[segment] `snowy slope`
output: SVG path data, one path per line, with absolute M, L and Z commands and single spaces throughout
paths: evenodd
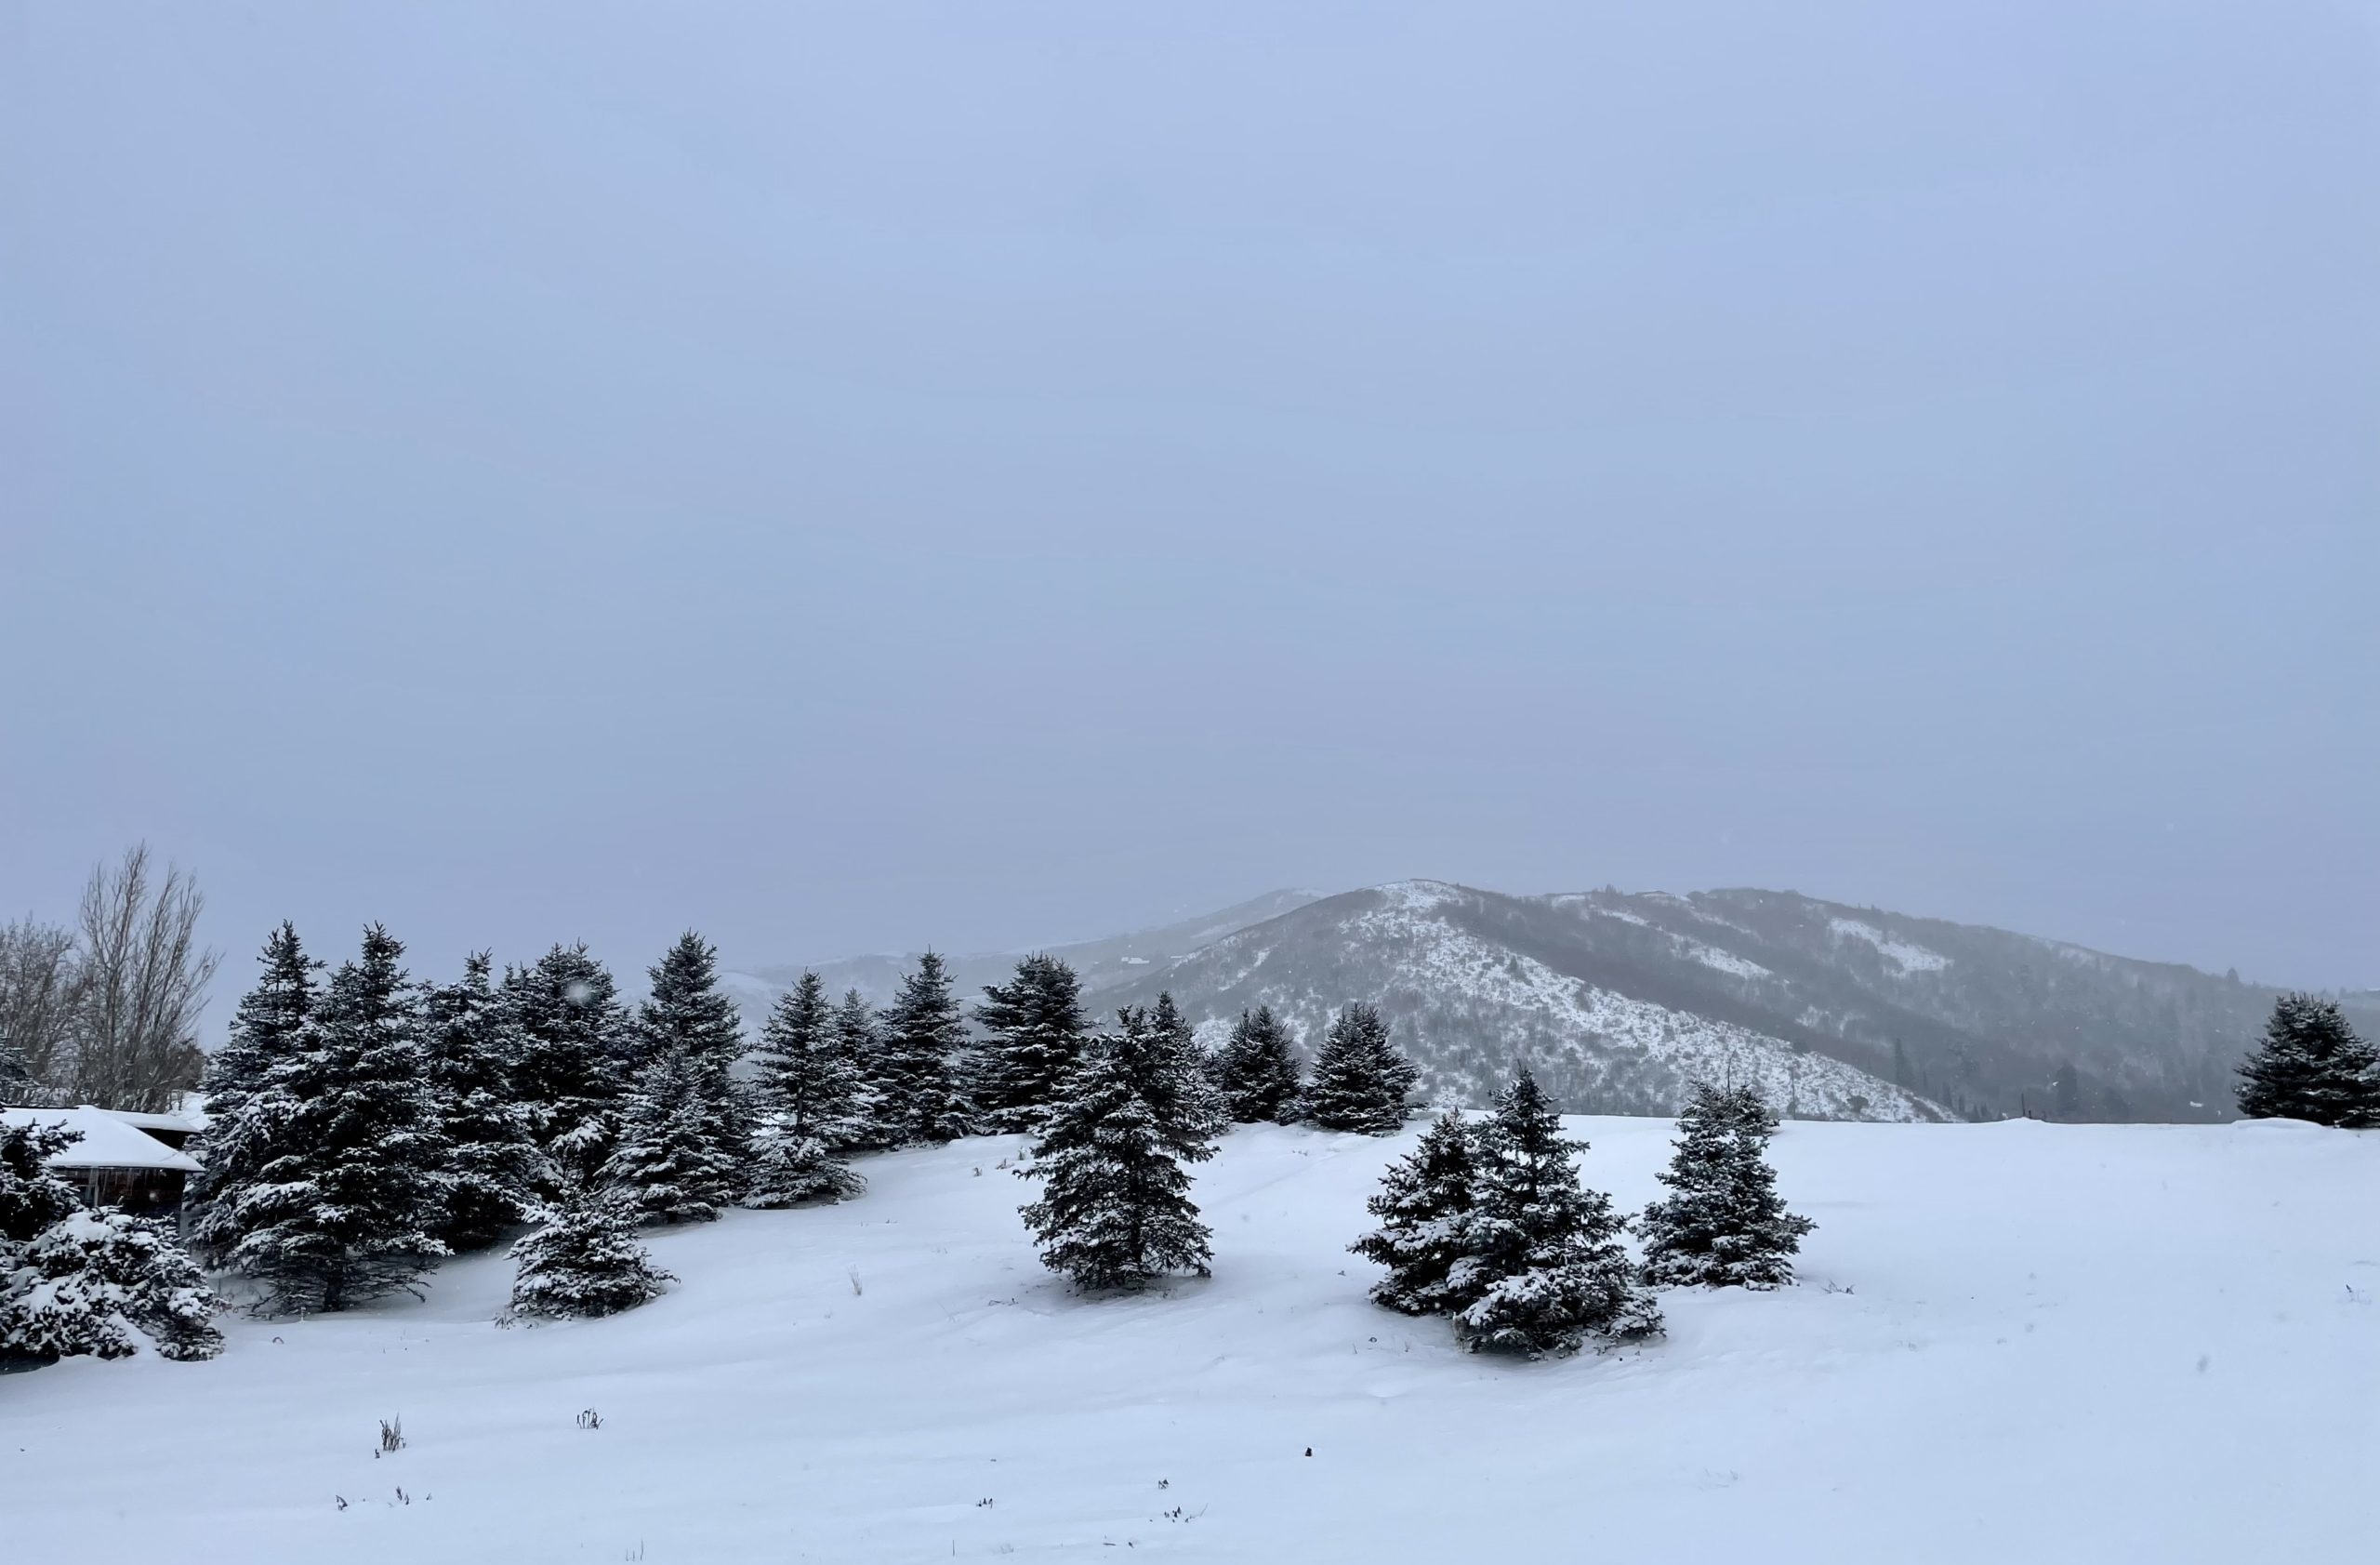
M 1693 1079 L 1752 1082 L 1795 1117 L 1906 1121 L 1944 1117 L 1939 1107 L 1855 1066 L 1730 1020 L 1631 994 L 1578 968 L 1556 969 L 1569 949 L 1554 941 L 1513 938 L 1492 921 L 1524 903 L 1439 882 L 1408 881 L 1330 899 L 1242 931 L 1141 980 L 1139 1000 L 1161 987 L 1173 994 L 1212 1045 L 1242 1009 L 1267 1003 L 1313 1046 L 1349 997 L 1380 1003 L 1403 1048 L 1423 1067 L 1425 1090 L 1438 1102 L 1483 1105 L 1516 1061 L 1527 1060 L 1563 1104 L 1605 1110 L 1658 1113 L 1674 1108 Z M 1743 965 L 1712 947 L 1672 940 L 1672 946 L 1699 965 L 1740 979 Z
M 611 1320 L 509 1332 L 493 1327 L 508 1268 L 483 1258 L 442 1272 L 429 1299 L 353 1318 L 233 1326 L 228 1354 L 209 1364 L 77 1362 L 0 1381 L 0 1490 L 9 1559 L 376 1565 L 985 1559 L 1355 1562 L 1693 1559 L 2033 1565 L 2357 1558 L 2368 1540 L 2380 1378 L 2380 1138 L 2289 1124 L 2090 1127 L 2015 1122 L 1982 1125 L 1789 1124 L 1775 1147 L 1785 1194 L 1818 1219 L 1800 1288 L 1770 1295 L 1666 1293 L 1670 1339 L 1615 1356 L 1528 1366 L 1458 1355 L 1440 1323 L 1388 1316 L 1363 1299 L 1370 1269 L 1342 1251 L 1393 1143 L 1266 1127 L 1236 1133 L 1197 1183 L 1216 1231 L 1217 1275 L 1138 1300 L 1072 1298 L 1036 1265 L 1013 1210 L 1026 1190 L 995 1165 L 1010 1146 L 984 1141 L 872 1160 L 872 1192 L 846 1208 L 750 1214 L 655 1240 L 681 1286 L 643 1310 Z M 1666 1124 L 1584 1120 L 1587 1175 L 1633 1206 L 1653 1193 Z M 377 1420 L 402 1414 L 409 1448 L 376 1460 Z
M 1753 889 L 1673 894 L 1603 890 L 1525 896 L 1418 880 L 1330 895 L 1286 891 L 1150 930 L 1055 948 L 1083 975 L 1087 998 L 1101 1012 L 1170 989 L 1194 1016 L 1225 1023 L 1258 996 L 1316 1025 L 1351 997 L 1386 1002 L 1441 1095 L 1480 1104 L 1517 1054 L 1529 1059 L 1577 1110 L 1672 1112 L 1682 1072 L 1746 1058 L 1745 1039 L 1769 1040 L 1760 1078 L 1780 1095 L 1805 1092 L 1802 1112 L 1899 1118 L 1914 1095 L 1975 1118 L 2026 1113 L 2075 1121 L 2216 1121 L 2228 1113 L 2234 1068 L 2269 1015 L 2274 990 L 2174 964 L 2132 960 L 2028 935 Z M 881 1001 L 915 957 L 891 955 L 819 964 L 834 991 L 851 984 Z M 765 967 L 727 977 L 753 1025 L 798 967 Z M 1010 975 L 1018 952 L 952 959 L 963 996 Z M 1415 922 L 1434 922 L 1463 938 L 1462 953 L 1417 954 Z M 2380 998 L 2342 996 L 2360 1027 L 2380 1030 Z M 1488 965 L 1509 966 L 1511 985 L 1480 983 Z M 1358 919 L 1374 908 L 1408 915 L 1403 922 Z M 1772 1047 L 1820 1062 L 1791 1068 Z

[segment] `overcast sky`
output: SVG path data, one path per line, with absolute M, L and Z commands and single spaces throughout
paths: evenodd
M 65 915 L 86 866 L 140 837 L 199 872 L 231 977 L 284 914 L 332 955 L 379 917 L 439 971 L 479 944 L 513 957 L 582 935 L 625 972 L 691 922 L 739 961 L 1080 937 L 1293 883 L 1327 889 L 1425 874 L 1511 890 L 1757 884 L 1985 922 L 2287 982 L 2380 984 L 2380 27 L 2371 4 L 2057 1 L 1559 5 L 104 6 L 0 5 L 0 911 Z

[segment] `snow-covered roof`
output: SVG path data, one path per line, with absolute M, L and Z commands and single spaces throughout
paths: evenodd
M 197 1127 L 181 1115 L 167 1113 L 147 1113 L 114 1110 L 99 1110 L 143 1131 L 161 1131 L 194 1134 Z
M 49 1160 L 51 1166 L 60 1169 L 130 1168 L 198 1172 L 202 1166 L 192 1157 L 150 1135 L 123 1116 L 88 1107 L 73 1108 L 0 1107 L 0 1124 L 60 1126 L 81 1133 L 81 1138 Z

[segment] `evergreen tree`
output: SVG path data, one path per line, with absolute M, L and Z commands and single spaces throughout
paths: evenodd
M 988 985 L 973 1015 L 987 1035 L 978 1053 L 973 1098 L 984 1130 L 994 1134 L 1034 1129 L 1058 1094 L 1079 1052 L 1086 1025 L 1078 976 L 1064 960 L 1037 953 L 1021 960 L 1010 983 Z
M 268 939 L 259 959 L 265 973 L 235 1010 L 225 1042 L 209 1060 L 202 1083 L 207 1123 L 192 1150 L 204 1167 L 190 1184 L 188 1223 L 193 1244 L 220 1260 L 245 1232 L 238 1214 L 236 1193 L 255 1184 L 263 1166 L 271 1160 L 283 1107 L 266 1089 L 272 1072 L 301 1049 L 316 999 L 315 976 L 323 964 L 306 956 L 293 924 L 285 921 Z
M 1764 1156 L 1773 1127 L 1765 1118 L 1747 1114 L 1743 1089 L 1725 1091 L 1699 1081 L 1679 1121 L 1672 1165 L 1658 1176 L 1673 1194 L 1649 1205 L 1637 1225 L 1646 1240 L 1645 1280 L 1653 1285 L 1774 1288 L 1792 1281 L 1792 1257 L 1815 1224 L 1788 1211 L 1775 1189 L 1775 1174 Z
M 930 950 L 921 956 L 917 969 L 902 977 L 894 1002 L 882 1018 L 883 1041 L 877 1081 L 883 1118 L 905 1144 L 942 1143 L 972 1133 L 972 1113 L 962 1090 L 967 1033 L 945 962 Z
M 1781 1124 L 1779 1113 L 1756 1085 L 1746 1082 L 1718 1090 L 1712 1108 L 1734 1129 L 1764 1144 L 1778 1132 Z M 1701 1085 L 1698 1083 L 1693 1092 L 1699 1094 Z
M 20 1256 L 22 1247 L 75 1212 L 81 1203 L 74 1188 L 52 1171 L 50 1160 L 82 1139 L 81 1133 L 66 1128 L 61 1122 L 0 1122 L 0 1277 L 4 1277 Z
M 73 1213 L 50 1226 L 22 1249 L 12 1284 L 0 1263 L 0 1352 L 46 1359 L 87 1355 L 108 1359 L 132 1356 L 145 1339 L 162 1358 L 178 1360 L 208 1359 L 219 1354 L 224 1339 L 211 1320 L 220 1305 L 168 1226 L 107 1209 Z
M 600 1168 L 610 1151 L 635 1049 L 612 975 L 580 944 L 567 948 L 558 945 L 528 968 L 508 968 L 502 989 L 509 1024 L 517 1031 L 515 1095 L 528 1111 L 538 1144 L 563 1177 L 588 1177 Z
M 1190 1198 L 1186 1164 L 1211 1158 L 1213 1147 L 1184 1110 L 1176 1061 L 1137 1011 L 1127 1010 L 1118 1030 L 1090 1037 L 1064 1095 L 1047 1116 L 1030 1164 L 1018 1174 L 1044 1181 L 1041 1199 L 1021 1209 L 1046 1265 L 1086 1289 L 1136 1288 L 1170 1270 L 1210 1271 L 1210 1236 Z
M 734 1171 L 707 1193 L 719 1205 L 731 1204 L 743 1184 L 751 1152 L 747 1106 L 731 1073 L 745 1050 L 739 1017 L 733 1001 L 718 988 L 715 949 L 691 931 L 682 935 L 650 972 L 652 993 L 640 1008 L 637 1028 L 645 1065 L 670 1055 L 687 1062 L 711 1161 Z
M 833 1018 L 833 1035 L 838 1052 L 852 1063 L 861 1083 L 856 1116 L 850 1148 L 856 1150 L 884 1150 L 902 1145 L 905 1134 L 897 1114 L 896 1092 L 888 1071 L 883 1029 L 872 1005 L 857 988 L 850 988 L 837 1007 Z
M 1334 1020 L 1316 1058 L 1304 1103 L 1305 1117 L 1320 1128 L 1380 1135 L 1394 1134 L 1405 1121 L 1408 1095 L 1418 1080 L 1418 1069 L 1395 1048 L 1386 1021 L 1373 1005 L 1351 1001 Z
M 1349 1249 L 1389 1269 L 1370 1291 L 1374 1302 L 1408 1315 L 1448 1313 L 1461 1302 L 1447 1280 L 1467 1252 L 1467 1230 L 1478 1173 L 1474 1134 L 1458 1113 L 1448 1113 L 1424 1133 L 1414 1151 L 1392 1165 L 1366 1208 L 1382 1222 L 1379 1228 L 1359 1238 Z
M 1221 1095 L 1214 1086 L 1212 1062 L 1197 1042 L 1194 1029 L 1183 1015 L 1169 990 L 1161 992 L 1145 1018 L 1152 1041 L 1173 1084 L 1171 1091 L 1182 1124 L 1203 1141 L 1223 1134 L 1229 1124 Z
M 432 988 L 424 1005 L 427 1071 L 450 1179 L 447 1205 L 439 1228 L 441 1239 L 456 1253 L 484 1248 L 530 1217 L 536 1207 L 536 1191 L 550 1185 L 554 1174 L 531 1132 L 529 1111 L 511 1096 L 515 1068 L 511 1046 L 519 1031 L 510 1026 L 491 981 L 491 958 L 481 951 L 468 957 L 460 982 Z
M 515 1243 L 512 1253 L 519 1265 L 506 1319 L 562 1319 L 606 1316 L 634 1307 L 658 1295 L 672 1275 L 654 1267 L 648 1251 L 637 1239 L 635 1215 L 616 1194 L 574 1183 L 555 1204 L 545 1226 Z
M 816 973 L 804 972 L 793 988 L 780 997 L 763 1030 L 756 1091 L 761 1120 L 747 1203 L 763 1208 L 851 1199 L 865 1189 L 865 1181 L 843 1162 L 840 1153 L 865 1136 L 865 1088 L 859 1062 L 844 1050 L 834 1013 Z
M 2360 1129 L 2380 1124 L 2380 1055 L 2352 1029 L 2336 1003 L 2307 993 L 2286 993 L 2279 997 L 2259 1048 L 2239 1068 L 2238 1106 L 2243 1117 L 2291 1117 L 2330 1126 Z
M 262 1093 L 273 1099 L 272 1157 L 231 1197 L 239 1237 L 227 1254 L 229 1268 L 266 1282 L 270 1308 L 294 1312 L 337 1312 L 393 1291 L 409 1291 L 445 1247 L 436 1233 L 448 1191 L 423 1056 L 419 994 L 399 962 L 403 947 L 377 923 L 366 929 L 360 956 L 335 972 L 294 1051 L 267 1069 Z
M 1300 1088 L 1299 1068 L 1290 1034 L 1266 1005 L 1260 1005 L 1252 1015 L 1244 1010 L 1215 1062 L 1215 1079 L 1230 1120 L 1239 1123 L 1293 1122 L 1299 1112 Z
M 1586 1143 L 1564 1138 L 1558 1114 L 1525 1068 L 1499 1099 L 1479 1140 L 1480 1174 L 1470 1221 L 1465 1226 L 1465 1253 L 1448 1274 L 1448 1293 L 1464 1303 L 1455 1317 L 1459 1341 L 1472 1350 L 1516 1352 L 1532 1358 L 1575 1352 L 1589 1336 L 1628 1340 L 1659 1333 L 1659 1306 L 1640 1288 L 1620 1238 L 1624 1227 L 1606 1195 L 1581 1187 L 1573 1160 Z
M 605 1165 L 603 1177 L 636 1221 L 647 1226 L 714 1221 L 723 1207 L 732 1203 L 747 1175 L 741 1157 L 720 1147 L 704 1063 L 681 1052 L 661 1052 L 639 1072 L 621 1118 L 616 1144 Z

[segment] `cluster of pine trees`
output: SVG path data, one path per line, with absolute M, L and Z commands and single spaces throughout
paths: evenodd
M 2336 1002 L 2306 993 L 2285 993 L 2279 998 L 2259 1045 L 2239 1068 L 2238 1107 L 2249 1118 L 2292 1118 L 2341 1128 L 2380 1128 L 2380 1051 L 2355 1032 Z
M 205 1079 L 205 1172 L 193 1195 L 192 1238 L 218 1268 L 253 1281 L 260 1306 L 274 1313 L 334 1312 L 417 1283 L 438 1256 L 486 1248 L 533 1221 L 544 1226 L 517 1245 L 516 1314 L 599 1314 L 643 1301 L 665 1281 L 633 1237 L 638 1227 L 710 1220 L 734 1202 L 838 1199 L 859 1188 L 839 1160 L 856 1143 L 828 1015 L 814 991 L 788 996 L 765 1035 L 761 1074 L 749 1084 L 732 1074 L 746 1047 L 734 1001 L 720 989 L 714 950 L 695 934 L 683 935 L 650 971 L 650 993 L 631 1013 L 608 971 L 582 946 L 562 946 L 497 977 L 486 954 L 473 955 L 453 984 L 421 984 L 404 970 L 402 945 L 378 925 L 366 930 L 358 955 L 326 975 L 285 922 L 266 943 L 261 981 L 245 997 Z
M 804 974 L 767 1017 L 748 1078 L 734 1072 L 747 1045 L 710 946 L 690 932 L 650 970 L 649 995 L 631 1011 L 585 946 L 561 946 L 498 976 L 482 953 L 450 984 L 416 981 L 386 929 L 366 929 L 358 955 L 326 973 L 285 923 L 265 944 L 260 979 L 244 999 L 205 1078 L 205 1173 L 193 1193 L 192 1239 L 216 1268 L 245 1280 L 269 1313 L 335 1312 L 418 1283 L 440 1256 L 486 1248 L 519 1231 L 514 1315 L 602 1314 L 644 1302 L 667 1281 L 635 1237 L 638 1227 L 709 1221 L 731 1204 L 777 1208 L 853 1198 L 866 1187 L 853 1156 L 989 1131 L 1042 1135 L 1035 1170 L 1050 1181 L 1032 1216 L 1055 1267 L 1100 1286 L 1205 1265 L 1183 1172 L 1237 1113 L 1385 1134 L 1402 1122 L 1414 1075 L 1373 1007 L 1349 1004 L 1317 1052 L 1312 1082 L 1300 1082 L 1293 1041 L 1267 1012 L 1246 1018 L 1218 1059 L 1207 1059 L 1170 995 L 1092 1032 L 1075 973 L 1061 960 L 1035 955 L 985 992 L 970 1023 L 943 959 L 927 952 L 880 1013 L 855 990 L 833 1001 L 815 974 Z M 1135 1212 L 1121 1240 L 1072 1240 L 1079 1215 L 1102 1207 L 1104 1169 Z M 1145 1121 L 1146 1150 L 1123 1148 Z M 1098 1156 L 1068 1156 L 1069 1137 Z
M 1699 1086 L 1684 1117 L 1672 1165 L 1660 1176 L 1673 1193 L 1636 1219 L 1646 1256 L 1633 1261 L 1621 1241 L 1629 1224 L 1606 1194 L 1581 1185 L 1575 1161 L 1587 1144 L 1563 1136 L 1558 1111 L 1524 1068 L 1479 1122 L 1450 1112 L 1431 1126 L 1413 1151 L 1390 1168 L 1367 1207 L 1380 1224 L 1350 1247 L 1387 1269 L 1371 1292 L 1376 1303 L 1407 1314 L 1448 1316 L 1466 1348 L 1538 1357 L 1572 1354 L 1591 1340 L 1607 1343 L 1644 1339 L 1663 1329 L 1653 1286 L 1689 1284 L 1774 1287 L 1792 1280 L 1791 1257 L 1812 1225 L 1782 1208 L 1764 1152 L 1777 1121 L 1755 1092 Z

